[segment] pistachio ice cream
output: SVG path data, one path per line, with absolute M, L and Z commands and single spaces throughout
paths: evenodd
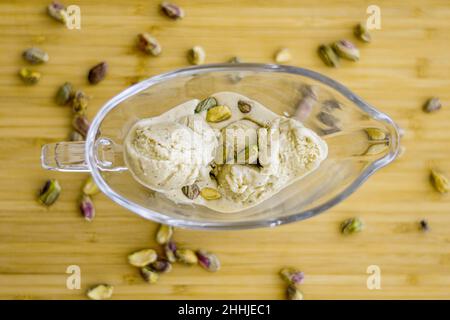
M 213 95 L 202 101 L 194 99 L 180 105 L 157 117 L 140 120 L 129 130 L 124 145 L 125 161 L 132 175 L 138 182 L 151 189 L 160 193 L 176 203 L 201 205 L 220 212 L 236 212 L 252 207 L 273 196 L 284 188 L 316 169 L 327 156 L 327 145 L 321 138 L 297 120 L 277 115 L 259 103 L 239 94 L 231 92 L 221 92 Z M 246 106 L 244 111 L 242 105 Z

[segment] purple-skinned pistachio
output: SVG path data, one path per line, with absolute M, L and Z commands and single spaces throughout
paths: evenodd
M 176 262 L 177 259 L 176 258 L 175 253 L 177 249 L 176 245 L 174 241 L 169 241 L 164 247 L 165 255 L 168 261 L 172 263 Z
M 90 123 L 86 116 L 82 114 L 76 114 L 73 119 L 72 126 L 73 124 L 73 128 L 85 138 L 89 129 L 90 125 Z
M 206 270 L 211 272 L 215 272 L 219 270 L 221 265 L 219 260 L 217 256 L 204 250 L 197 250 L 196 253 L 198 260 L 199 265 L 205 269 Z
M 48 206 L 52 205 L 57 200 L 59 196 L 61 191 L 61 187 L 58 181 L 54 179 L 50 179 L 52 180 L 47 180 L 43 187 L 42 188 L 39 193 L 38 201 L 42 204 Z
M 85 195 L 83 195 L 80 202 L 80 209 L 81 213 L 88 222 L 89 220 L 89 222 L 93 220 L 95 216 L 95 209 L 94 204 L 92 200 L 89 196 Z
M 151 269 L 159 273 L 167 273 L 171 271 L 172 270 L 172 266 L 170 262 L 168 260 L 162 259 L 158 259 L 158 260 L 150 264 Z
M 358 48 L 351 42 L 347 40 L 339 40 L 333 44 L 333 48 L 337 55 L 342 58 L 345 59 L 353 61 L 358 61 L 360 57 L 360 53 Z
M 303 272 L 291 267 L 286 267 L 281 269 L 279 273 L 281 278 L 289 284 L 298 285 L 304 282 L 304 274 Z
M 168 2 L 165 1 L 160 4 L 160 7 L 163 13 L 170 18 L 175 20 L 178 19 L 182 19 L 185 15 L 184 10 L 176 4 Z

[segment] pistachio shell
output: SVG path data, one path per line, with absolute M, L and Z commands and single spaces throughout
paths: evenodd
M 204 63 L 205 62 L 206 54 L 204 50 L 201 46 L 195 46 L 189 50 L 187 56 L 189 62 L 194 65 L 199 65 Z
M 351 42 L 347 40 L 339 40 L 333 44 L 333 48 L 339 57 L 349 60 L 354 61 L 358 61 L 360 57 L 360 54 L 358 48 Z
M 289 62 L 292 58 L 291 54 L 288 48 L 282 48 L 275 53 L 275 55 L 274 59 L 276 63 L 284 63 Z
M 217 100 L 213 97 L 209 97 L 199 102 L 195 109 L 194 113 L 199 113 L 203 111 L 206 111 L 213 107 L 218 105 L 218 104 Z
M 363 223 L 359 218 L 355 217 L 356 218 L 351 218 L 346 220 L 342 222 L 340 227 L 342 235 L 343 234 L 351 234 L 359 232 L 363 229 Z

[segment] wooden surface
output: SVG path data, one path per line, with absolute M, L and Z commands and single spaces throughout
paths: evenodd
M 277 1 L 178 1 L 188 14 L 183 21 L 171 21 L 159 13 L 156 1 L 80 1 L 67 1 L 81 7 L 81 30 L 69 30 L 44 14 L 47 1 L 8 1 L 0 2 L 0 299 L 83 299 L 85 289 L 94 283 L 103 282 L 115 285 L 115 299 L 283 299 L 285 287 L 276 274 L 282 265 L 295 265 L 306 273 L 306 281 L 302 287 L 306 299 L 450 298 L 450 195 L 438 195 L 428 184 L 428 168 L 436 165 L 450 175 L 450 7 L 449 1 L 375 1 L 381 7 L 382 29 L 373 33 L 374 43 L 360 46 L 362 58 L 357 64 L 347 63 L 337 70 L 324 67 L 316 55 L 318 44 L 344 38 L 352 39 L 352 26 L 366 17 L 366 8 L 372 1 Z M 218 274 L 210 274 L 197 267 L 175 266 L 173 272 L 163 276 L 157 285 L 150 286 L 141 281 L 136 270 L 126 264 L 126 255 L 136 249 L 154 245 L 153 236 L 156 226 L 123 209 L 102 195 L 96 196 L 97 218 L 90 224 L 79 217 L 76 202 L 84 175 L 47 172 L 40 168 L 40 144 L 66 139 L 70 131 L 70 109 L 54 105 L 53 97 L 58 85 L 69 80 L 92 96 L 88 114 L 92 118 L 104 102 L 131 84 L 135 79 L 186 66 L 185 51 L 198 43 L 207 51 L 207 62 L 222 62 L 235 55 L 252 62 L 272 62 L 273 53 L 282 46 L 290 47 L 293 57 L 292 65 L 311 68 L 342 82 L 367 101 L 393 117 L 407 132 L 402 142 L 407 149 L 403 157 L 374 175 L 351 197 L 326 213 L 309 220 L 272 229 L 231 232 L 176 231 L 176 239 L 187 246 L 211 250 L 221 257 L 223 268 Z M 19 68 L 26 65 L 20 56 L 23 50 L 35 44 L 50 52 L 49 64 L 36 67 L 43 75 L 41 82 L 33 88 L 23 85 L 17 75 Z M 48 177 L 58 178 L 64 189 L 58 202 L 48 210 L 35 202 L 36 191 Z M 149 30 L 162 42 L 162 57 L 148 58 L 136 53 L 133 47 L 135 34 Z M 368 225 L 361 234 L 343 238 L 337 230 L 342 219 L 359 215 Z M 94 87 L 87 84 L 86 75 L 88 68 L 104 59 L 111 65 L 107 80 Z M 80 265 L 82 290 L 67 290 L 65 269 L 70 265 Z M 366 269 L 370 264 L 381 267 L 381 290 L 368 290 Z M 425 114 L 420 110 L 424 100 L 432 95 L 440 96 L 445 106 L 437 114 Z M 423 218 L 429 221 L 431 231 L 423 234 L 417 230 L 418 221 Z

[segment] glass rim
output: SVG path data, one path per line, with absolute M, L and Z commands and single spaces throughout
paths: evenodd
M 366 102 L 340 83 L 324 75 L 308 69 L 290 66 L 271 64 L 247 63 L 223 63 L 221 64 L 210 64 L 184 68 L 154 76 L 140 82 L 126 89 L 105 103 L 95 117 L 91 125 L 86 138 L 85 152 L 87 164 L 95 182 L 102 191 L 112 200 L 127 209 L 147 219 L 181 228 L 212 230 L 229 230 L 250 229 L 266 227 L 273 227 L 306 219 L 320 214 L 348 197 L 374 173 L 394 160 L 399 152 L 399 129 L 393 120 L 387 115 Z M 268 72 L 285 73 L 301 76 L 312 79 L 332 88 L 354 103 L 358 107 L 376 120 L 386 123 L 389 127 L 392 138 L 389 151 L 385 156 L 372 162 L 351 184 L 333 198 L 320 205 L 310 209 L 279 218 L 266 218 L 249 221 L 235 222 L 223 222 L 191 221 L 170 217 L 139 205 L 127 199 L 114 191 L 104 180 L 96 164 L 95 148 L 96 134 L 102 122 L 108 113 L 126 99 L 154 85 L 179 76 L 192 76 L 197 74 L 226 71 L 243 72 Z

